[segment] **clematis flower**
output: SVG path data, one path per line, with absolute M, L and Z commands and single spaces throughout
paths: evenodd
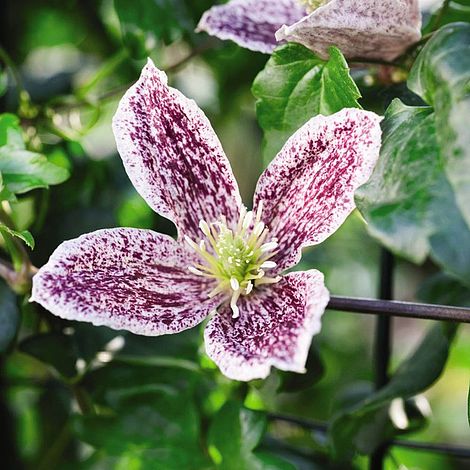
M 215 6 L 203 14 L 196 31 L 204 31 L 221 39 L 230 39 L 243 47 L 265 53 L 271 53 L 279 41 L 297 42 L 306 46 L 323 58 L 327 59 L 329 46 L 337 46 L 346 57 L 392 60 L 399 56 L 412 44 L 420 39 L 421 18 L 418 0 L 235 0 L 231 0 L 226 4 Z
M 112 123 L 118 149 L 129 177 L 139 193 L 155 211 L 174 222 L 178 230 L 178 240 L 149 230 L 121 228 L 99 230 L 61 244 L 33 279 L 32 299 L 56 315 L 66 319 L 85 321 L 148 336 L 175 333 L 195 326 L 209 316 L 205 332 L 206 351 L 227 377 L 242 380 L 267 377 L 272 366 L 285 370 L 303 372 L 312 336 L 320 330 L 320 320 L 329 299 L 322 275 L 318 270 L 281 274 L 299 262 L 302 247 L 320 243 L 338 228 L 354 207 L 353 192 L 369 178 L 378 156 L 380 141 L 380 118 L 373 113 L 349 108 L 329 117 L 317 116 L 309 121 L 291 137 L 258 182 L 252 212 L 244 208 L 230 165 L 208 120 L 196 104 L 168 85 L 166 76 L 149 60 L 138 81 L 122 98 Z

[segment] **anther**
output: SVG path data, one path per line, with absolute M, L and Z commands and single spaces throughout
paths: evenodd
M 245 290 L 245 295 L 249 295 L 253 289 L 253 284 L 252 282 L 248 282 L 247 286 Z
M 198 269 L 192 266 L 188 266 L 188 270 L 192 273 L 199 276 L 205 276 L 205 273 Z
M 240 289 L 240 285 L 238 280 L 236 278 L 232 277 L 230 280 L 230 284 L 233 291 L 238 291 Z
M 272 261 L 266 261 L 262 263 L 260 267 L 266 269 L 268 269 L 275 268 L 277 265 L 278 264 Z
M 274 241 L 272 241 L 262 245 L 260 248 L 261 252 L 264 253 L 271 251 L 277 248 L 278 247 L 278 243 Z

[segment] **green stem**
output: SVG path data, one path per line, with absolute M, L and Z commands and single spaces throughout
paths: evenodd
M 431 31 L 435 31 L 439 28 L 444 17 L 450 5 L 450 0 L 444 0 L 443 4 L 435 18 L 431 26 Z
M 86 390 L 78 384 L 72 385 L 72 390 L 76 400 L 78 406 L 82 414 L 95 414 L 94 406 L 90 396 Z
M 86 83 L 79 88 L 76 93 L 77 97 L 81 98 L 83 99 L 99 82 L 113 73 L 117 67 L 119 67 L 128 57 L 127 52 L 123 49 L 122 49 L 104 63 L 98 70 L 94 76 Z
M 19 94 L 25 90 L 21 76 L 18 71 L 14 63 L 4 48 L 0 46 L 0 59 L 5 63 L 6 67 L 10 69 L 17 89 Z
M 349 63 L 352 64 L 358 64 L 377 65 L 381 65 L 391 67 L 398 68 L 405 71 L 408 71 L 408 69 L 405 65 L 395 62 L 390 62 L 382 60 L 377 59 L 361 58 L 355 58 L 357 59 L 350 60 Z
M 47 470 L 60 467 L 59 466 L 60 459 L 64 452 L 71 439 L 72 435 L 69 423 L 66 422 L 53 444 L 45 454 L 41 462 L 37 465 L 37 470 Z

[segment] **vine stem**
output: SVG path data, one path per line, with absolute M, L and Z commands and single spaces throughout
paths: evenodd
M 448 9 L 450 5 L 450 0 L 444 0 L 443 4 L 442 5 L 431 26 L 431 31 L 435 31 L 439 28 L 443 18 Z
M 388 381 L 388 372 L 392 348 L 392 317 L 381 315 L 376 319 L 376 326 L 374 346 L 375 389 L 377 390 L 383 387 Z M 391 300 L 393 297 L 393 282 L 394 260 L 392 253 L 383 248 L 381 255 L 381 266 L 379 296 L 382 300 Z M 382 470 L 384 467 L 384 463 L 388 448 L 388 444 L 383 444 L 370 456 L 369 468 L 372 470 Z
M 0 58 L 4 63 L 11 73 L 13 77 L 18 93 L 24 92 L 25 90 L 21 76 L 17 69 L 17 68 L 10 56 L 2 46 L 0 46 Z

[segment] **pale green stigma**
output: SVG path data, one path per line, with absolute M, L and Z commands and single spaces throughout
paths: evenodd
M 322 6 L 323 6 L 329 2 L 331 0 L 298 0 L 301 5 L 305 7 L 307 12 L 311 13 Z
M 260 204 L 255 215 L 243 207 L 236 228 L 229 228 L 225 219 L 222 219 L 208 223 L 204 220 L 200 220 L 199 227 L 204 236 L 198 243 L 186 236 L 186 241 L 198 254 L 202 262 L 188 267 L 189 271 L 194 274 L 216 280 L 218 285 L 209 293 L 209 298 L 219 294 L 225 294 L 230 302 L 234 318 L 239 317 L 239 310 L 237 304 L 239 297 L 249 295 L 258 285 L 275 283 L 280 280 L 280 276 L 270 277 L 265 274 L 267 270 L 275 268 L 277 264 L 270 259 L 277 253 L 278 244 L 276 238 L 266 242 L 269 231 L 261 220 L 262 210 L 262 204 Z

